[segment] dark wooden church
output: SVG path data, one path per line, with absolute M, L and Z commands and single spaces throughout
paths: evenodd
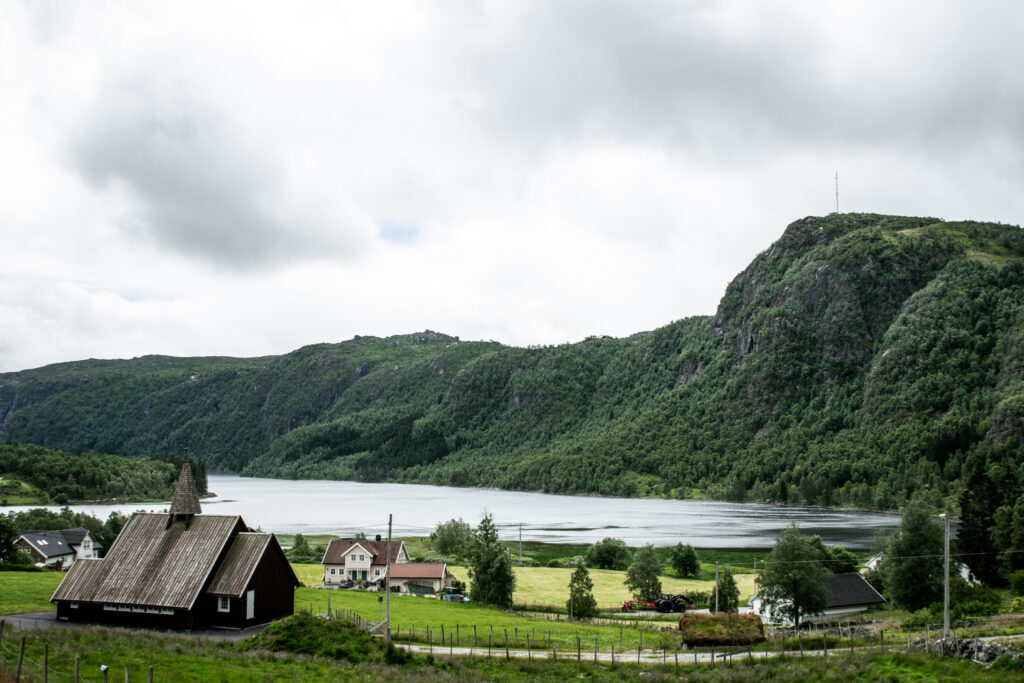
M 253 533 L 239 516 L 203 515 L 189 464 L 184 464 L 168 514 L 134 513 L 103 559 L 80 559 L 72 567 L 52 597 L 59 619 L 159 629 L 241 628 L 264 623 L 293 614 L 294 589 L 299 583 L 273 533 Z

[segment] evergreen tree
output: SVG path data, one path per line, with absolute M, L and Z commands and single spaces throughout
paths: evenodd
M 719 612 L 730 613 L 737 613 L 739 604 L 739 590 L 732 573 L 730 569 L 726 568 L 721 568 L 717 588 L 713 591 L 709 604 L 713 610 L 716 603 L 715 594 L 717 592 L 717 600 Z
M 662 566 L 653 545 L 646 545 L 639 549 L 635 554 L 633 561 L 628 570 L 625 584 L 630 590 L 636 600 L 645 601 L 655 601 L 660 597 L 662 589 L 661 583 L 659 578 L 662 571 Z
M 598 615 L 597 603 L 593 595 L 593 583 L 586 566 L 585 562 L 578 562 L 571 577 L 569 586 L 570 594 L 567 603 L 567 608 L 572 618 L 577 619 L 591 618 Z
M 957 533 L 957 547 L 959 552 L 963 554 L 965 562 L 977 579 L 990 585 L 1003 583 L 999 573 L 998 557 L 991 552 L 991 530 L 994 525 L 994 517 L 1001 500 L 1000 492 L 985 471 L 983 462 L 978 460 L 959 497 L 961 517 Z
M 306 539 L 301 533 L 297 533 L 294 539 L 292 547 L 289 554 L 291 560 L 297 562 L 305 562 L 310 561 L 314 554 L 313 550 Z
M 471 580 L 470 596 L 473 602 L 507 608 L 512 607 L 512 598 L 516 582 L 510 558 L 499 541 L 491 516 L 485 514 L 475 532 L 469 559 L 470 560 L 469 573 Z
M 680 542 L 672 549 L 670 558 L 671 564 L 678 577 L 689 578 L 696 578 L 700 568 L 699 558 L 693 546 L 689 544 L 683 544 Z
M 0 513 L 0 563 L 13 563 L 20 558 L 20 552 L 15 544 L 19 535 L 19 531 L 13 520 Z
M 782 531 L 766 561 L 759 578 L 760 589 L 758 594 L 773 616 L 788 618 L 798 627 L 803 616 L 822 612 L 827 604 L 829 595 L 828 589 L 829 571 L 824 565 L 821 550 L 808 538 L 802 535 L 794 524 Z
M 912 501 L 907 505 L 899 528 L 890 539 L 880 570 L 883 575 L 884 586 L 893 602 L 898 606 L 914 611 L 928 606 L 943 599 L 944 573 L 944 530 L 941 524 L 932 519 L 927 505 L 919 501 Z

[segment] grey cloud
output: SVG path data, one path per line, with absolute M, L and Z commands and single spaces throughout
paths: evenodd
M 134 82 L 105 92 L 70 146 L 73 165 L 83 178 L 96 187 L 122 183 L 138 203 L 138 210 L 121 223 L 128 232 L 140 234 L 168 248 L 221 265 L 243 269 L 283 263 L 293 259 L 326 254 L 350 254 L 357 249 L 356 240 L 322 230 L 313 219 L 291 213 L 280 189 L 281 180 L 268 163 L 232 138 L 226 123 L 182 86 L 157 86 Z
M 962 153 L 980 138 L 1023 142 L 1024 77 L 1017 66 L 1024 57 L 1019 35 L 1024 14 L 1012 5 L 982 13 L 974 6 L 938 6 L 919 13 L 892 15 L 879 5 L 876 29 L 865 35 L 844 26 L 840 7 L 833 18 L 820 14 L 810 19 L 801 4 L 773 13 L 766 25 L 739 37 L 719 33 L 701 18 L 707 7 L 698 3 L 631 2 L 575 2 L 534 4 L 511 32 L 481 16 L 475 28 L 480 38 L 471 44 L 472 58 L 465 59 L 483 93 L 485 125 L 497 125 L 514 140 L 536 142 L 594 134 L 631 139 L 654 138 L 676 144 L 716 143 L 741 146 L 754 141 L 771 147 L 803 142 L 929 148 L 932 153 Z M 929 30 L 933 15 L 941 15 L 946 31 Z M 880 63 L 866 57 L 886 54 L 892 60 Z M 1000 45 L 998 59 L 985 45 Z M 964 30 L 965 40 L 953 40 L 957 29 Z M 984 41 L 966 37 L 984 34 Z

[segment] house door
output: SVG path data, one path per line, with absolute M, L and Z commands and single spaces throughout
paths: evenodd
M 254 604 L 255 598 L 255 590 L 248 590 L 246 596 L 246 618 L 250 620 L 254 619 L 255 615 L 255 608 Z

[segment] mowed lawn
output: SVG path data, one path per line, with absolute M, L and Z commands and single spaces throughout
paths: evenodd
M 517 605 L 539 605 L 563 607 L 568 597 L 568 585 L 572 569 L 528 567 L 514 569 L 517 583 L 513 599 Z M 589 570 L 594 586 L 593 592 L 599 608 L 617 609 L 623 601 L 629 600 L 632 596 L 624 584 L 626 573 L 622 571 L 602 570 Z M 685 580 L 667 576 L 661 576 L 663 591 L 667 593 L 685 593 L 689 591 L 710 592 L 714 586 L 714 581 Z M 293 564 L 293 568 L 301 582 L 308 587 L 322 583 L 322 567 L 318 564 Z M 741 602 L 745 602 L 754 592 L 754 578 L 753 574 L 734 574 L 740 593 Z M 468 568 L 449 565 L 449 571 L 458 579 L 469 585 Z
M 4 615 L 55 610 L 55 606 L 49 601 L 65 574 L 61 572 L 0 572 L 0 615 Z

